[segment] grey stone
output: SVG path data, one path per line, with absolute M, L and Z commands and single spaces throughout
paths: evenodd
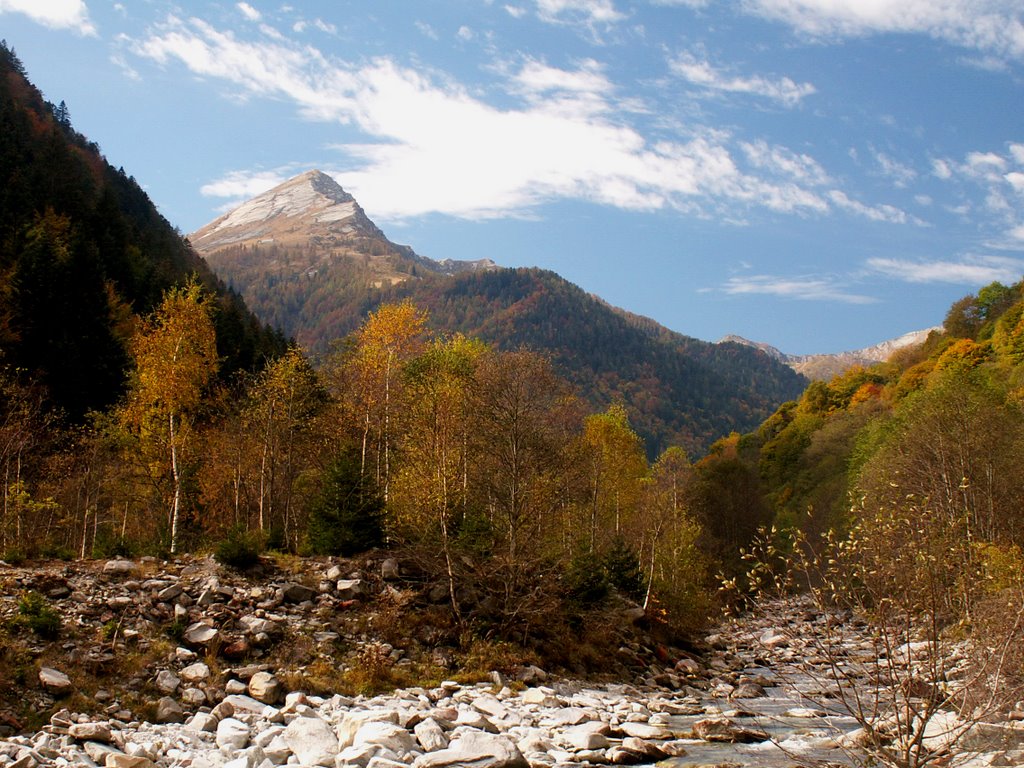
M 68 730 L 69 735 L 73 738 L 82 741 L 96 741 L 109 743 L 111 741 L 112 733 L 110 724 L 105 722 L 88 722 L 86 723 L 76 723 L 71 725 Z
M 266 704 L 275 704 L 283 698 L 284 692 L 283 686 L 275 676 L 267 672 L 260 671 L 254 674 L 249 680 L 248 689 L 250 695 L 255 699 Z
M 219 638 L 220 633 L 215 627 L 203 622 L 196 622 L 187 628 L 183 636 L 184 640 L 190 644 L 200 646 L 205 646 Z
M 608 725 L 594 721 L 570 727 L 564 730 L 559 737 L 561 741 L 576 751 L 606 749 L 611 745 L 606 735 L 608 731 Z
M 157 723 L 181 723 L 184 719 L 184 712 L 180 704 L 174 699 L 168 696 L 164 696 L 158 700 L 157 705 L 155 718 Z
M 105 765 L 108 755 L 112 754 L 117 755 L 124 754 L 123 751 L 109 744 L 96 741 L 88 741 L 84 743 L 83 748 L 88 757 L 100 765 Z
M 204 705 L 207 701 L 207 696 L 206 692 L 199 688 L 195 687 L 189 687 L 182 692 L 181 697 L 183 702 L 190 707 L 196 707 Z
M 161 670 L 157 675 L 155 681 L 156 687 L 161 693 L 169 695 L 175 693 L 181 685 L 181 680 L 176 674 L 169 670 Z
M 218 718 L 210 713 L 202 712 L 198 712 L 188 720 L 185 726 L 186 729 L 197 733 L 202 732 L 212 733 L 216 731 L 218 722 Z
M 442 727 L 432 718 L 428 718 L 414 725 L 414 733 L 418 742 L 426 752 L 432 752 L 447 748 L 449 745 L 449 740 Z
M 46 690 L 58 696 L 70 693 L 73 689 L 73 685 L 68 675 L 58 670 L 47 667 L 42 667 L 39 672 L 38 677 L 41 684 Z
M 365 594 L 366 590 L 365 583 L 360 579 L 345 579 L 336 581 L 337 595 L 339 599 L 345 600 L 349 600 L 358 598 Z
M 398 723 L 399 716 L 397 711 L 390 709 L 372 709 L 370 710 L 358 710 L 346 712 L 336 730 L 340 749 L 344 749 L 353 745 L 356 732 L 367 722 L 381 722 Z
M 381 575 L 384 580 L 396 580 L 400 578 L 400 570 L 398 561 L 394 558 L 387 558 L 382 562 L 381 569 Z
M 405 756 L 416 749 L 416 742 L 413 736 L 404 728 L 396 723 L 378 722 L 367 722 L 360 727 L 353 737 L 353 746 L 366 745 L 370 744 L 380 746 L 400 756 Z
M 505 737 L 475 732 L 466 731 L 460 738 L 453 741 L 447 749 L 427 753 L 417 757 L 413 764 L 415 768 L 443 768 L 447 766 L 472 766 L 472 768 L 528 768 L 528 763 L 516 746 Z
M 129 560 L 121 559 L 116 559 L 105 562 L 103 569 L 103 573 L 109 575 L 126 575 L 132 573 L 136 568 L 135 563 Z
M 301 765 L 333 766 L 335 758 L 339 750 L 338 738 L 328 723 L 318 717 L 297 717 L 285 729 L 282 735 L 283 740 L 298 759 Z
M 216 743 L 222 752 L 228 753 L 243 749 L 248 745 L 250 737 L 250 727 L 232 716 L 219 722 L 216 731 Z
M 299 603 L 313 600 L 318 595 L 316 590 L 301 584 L 295 583 L 289 583 L 283 586 L 282 591 L 283 596 L 286 601 L 295 603 Z
M 205 680 L 209 678 L 211 674 L 209 666 L 202 662 L 197 662 L 180 670 L 179 675 L 182 680 L 189 683 L 197 683 Z

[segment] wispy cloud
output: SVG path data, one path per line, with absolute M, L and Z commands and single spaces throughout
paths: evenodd
M 802 33 L 819 38 L 856 36 L 883 33 L 909 33 L 925 35 L 993 56 L 1019 60 L 1024 59 L 1024 8 L 1018 0 L 875 0 L 869 3 L 862 0 L 745 0 L 740 7 L 755 14 L 786 23 Z
M 917 172 L 910 166 L 900 162 L 886 153 L 871 147 L 871 153 L 880 175 L 891 180 L 896 187 L 905 188 L 917 178 Z
M 81 0 L 0 0 L 0 13 L 20 13 L 26 15 L 35 22 L 54 29 L 70 29 L 82 35 L 93 36 L 98 33 L 90 18 L 86 3 Z
M 729 132 L 693 127 L 676 139 L 652 141 L 628 121 L 633 105 L 619 97 L 598 62 L 584 59 L 573 69 L 561 69 L 527 58 L 517 70 L 504 73 L 510 90 L 524 101 L 517 107 L 494 107 L 456 83 L 403 67 L 388 57 L 355 64 L 328 58 L 312 47 L 271 40 L 246 41 L 201 21 L 172 19 L 133 44 L 134 53 L 164 65 L 180 62 L 198 75 L 230 84 L 232 96 L 273 98 L 293 103 L 305 119 L 343 123 L 367 138 L 336 145 L 350 163 L 337 177 L 375 217 L 392 220 L 434 212 L 473 219 L 521 215 L 552 199 L 580 199 L 628 210 L 674 209 L 691 215 L 741 219 L 750 208 L 805 215 L 842 211 L 880 221 L 903 223 L 899 210 L 860 203 L 838 190 L 825 196 L 816 189 L 829 178 L 822 167 L 809 156 L 763 142 L 735 143 Z
M 253 197 L 276 186 L 289 178 L 293 174 L 293 169 L 279 169 L 270 171 L 231 172 L 220 179 L 202 186 L 199 191 L 203 196 L 212 197 L 228 197 L 243 200 Z
M 971 285 L 985 285 L 994 281 L 1017 282 L 1024 274 L 1024 260 L 997 256 L 972 256 L 956 261 L 945 260 L 927 261 L 918 261 L 890 258 L 872 258 L 867 261 L 868 268 L 873 271 L 908 283 L 945 283 Z
M 721 289 L 728 295 L 767 295 L 788 299 L 808 301 L 824 301 L 854 304 L 865 304 L 876 303 L 876 299 L 866 295 L 850 292 L 841 281 L 817 276 L 791 277 L 783 277 L 771 275 L 732 276 Z
M 934 175 L 943 181 L 979 190 L 981 194 L 981 204 L 973 208 L 981 216 L 986 217 L 981 220 L 990 230 L 999 231 L 1003 240 L 998 246 L 1014 249 L 1021 249 L 1021 239 L 1016 234 L 1024 225 L 1024 145 L 1017 143 L 1008 143 L 1004 152 L 987 150 L 968 152 L 961 161 L 953 158 L 935 158 L 932 162 Z
M 752 95 L 774 100 L 790 107 L 796 106 L 806 97 L 817 91 L 811 83 L 797 83 L 788 77 L 772 78 L 759 75 L 743 76 L 730 73 L 715 67 L 708 61 L 698 59 L 689 53 L 684 53 L 670 61 L 670 69 L 678 76 L 691 83 L 707 90 Z
M 919 224 L 922 223 L 911 217 L 904 211 L 894 206 L 885 204 L 872 206 L 850 198 L 846 193 L 840 190 L 832 190 L 827 194 L 830 201 L 838 208 L 848 212 L 853 213 L 873 221 L 901 224 L 911 222 Z
M 540 18 L 546 21 L 558 23 L 574 21 L 580 21 L 590 24 L 613 24 L 626 18 L 624 14 L 617 11 L 612 0 L 536 0 L 536 5 Z
M 830 183 L 831 179 L 823 167 L 813 158 L 805 154 L 797 154 L 785 147 L 769 144 L 763 140 L 752 142 L 743 142 L 739 145 L 751 163 L 758 168 L 769 169 L 803 184 L 811 186 L 818 186 Z
M 252 6 L 245 2 L 240 2 L 236 4 L 236 6 L 243 16 L 250 21 L 257 22 L 262 20 L 262 14 Z

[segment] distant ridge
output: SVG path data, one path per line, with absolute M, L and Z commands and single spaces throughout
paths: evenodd
M 762 342 L 754 342 L 737 335 L 727 335 L 718 343 L 735 343 L 755 348 L 772 358 L 788 365 L 795 371 L 813 380 L 827 380 L 857 365 L 869 365 L 887 360 L 897 350 L 922 344 L 932 332 L 941 332 L 942 327 L 936 326 L 921 330 L 909 332 L 900 336 L 862 349 L 831 354 L 792 355 L 785 353 L 770 345 Z

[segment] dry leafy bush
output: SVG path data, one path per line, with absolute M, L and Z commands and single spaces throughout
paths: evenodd
M 802 592 L 827 620 L 811 640 L 817 653 L 827 659 L 832 673 L 822 682 L 835 684 L 841 707 L 858 720 L 863 732 L 861 758 L 866 764 L 910 768 L 942 764 L 974 725 L 1019 700 L 1020 644 L 1024 606 L 1020 585 L 1005 585 L 964 528 L 966 521 L 937 516 L 933 508 L 909 500 L 901 506 L 859 511 L 859 523 L 843 536 L 830 531 L 817 539 L 801 533 L 764 532 L 745 557 L 750 565 L 742 591 L 753 598 L 751 605 L 768 605 L 773 598 Z M 863 662 L 850 658 L 852 616 L 867 619 L 873 651 Z M 726 585 L 734 590 L 742 586 L 734 580 Z M 1021 573 L 1012 566 L 1005 573 Z

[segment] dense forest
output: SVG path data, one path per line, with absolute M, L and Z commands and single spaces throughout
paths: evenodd
M 127 346 L 136 318 L 153 311 L 167 289 L 192 275 L 214 296 L 220 375 L 226 379 L 237 371 L 254 369 L 267 357 L 284 349 L 284 338 L 258 323 L 237 295 L 225 289 L 202 260 L 181 239 L 131 177 L 107 163 L 95 145 L 73 129 L 67 106 L 48 104 L 28 81 L 16 55 L 4 43 L 0 48 L 0 355 L 0 361 L 11 370 L 18 369 L 44 388 L 48 404 L 78 422 L 88 411 L 109 407 L 123 394 L 131 364 Z
M 702 454 L 715 439 L 728 432 L 753 430 L 779 403 L 797 396 L 808 382 L 785 365 L 743 345 L 709 343 L 669 331 L 653 322 L 615 309 L 552 272 L 533 268 L 471 270 L 452 275 L 429 270 L 403 255 L 326 258 L 314 249 L 272 245 L 223 247 L 210 257 L 221 275 L 237 288 L 258 316 L 281 327 L 317 356 L 329 350 L 332 342 L 354 331 L 370 311 L 382 304 L 408 299 L 429 312 L 429 325 L 437 331 L 479 338 L 497 349 L 512 350 L 525 346 L 548 355 L 561 375 L 570 381 L 594 410 L 603 410 L 616 402 L 624 405 L 652 460 L 669 445 L 680 445 L 695 455 Z M 379 272 L 386 268 L 392 279 L 380 280 Z

